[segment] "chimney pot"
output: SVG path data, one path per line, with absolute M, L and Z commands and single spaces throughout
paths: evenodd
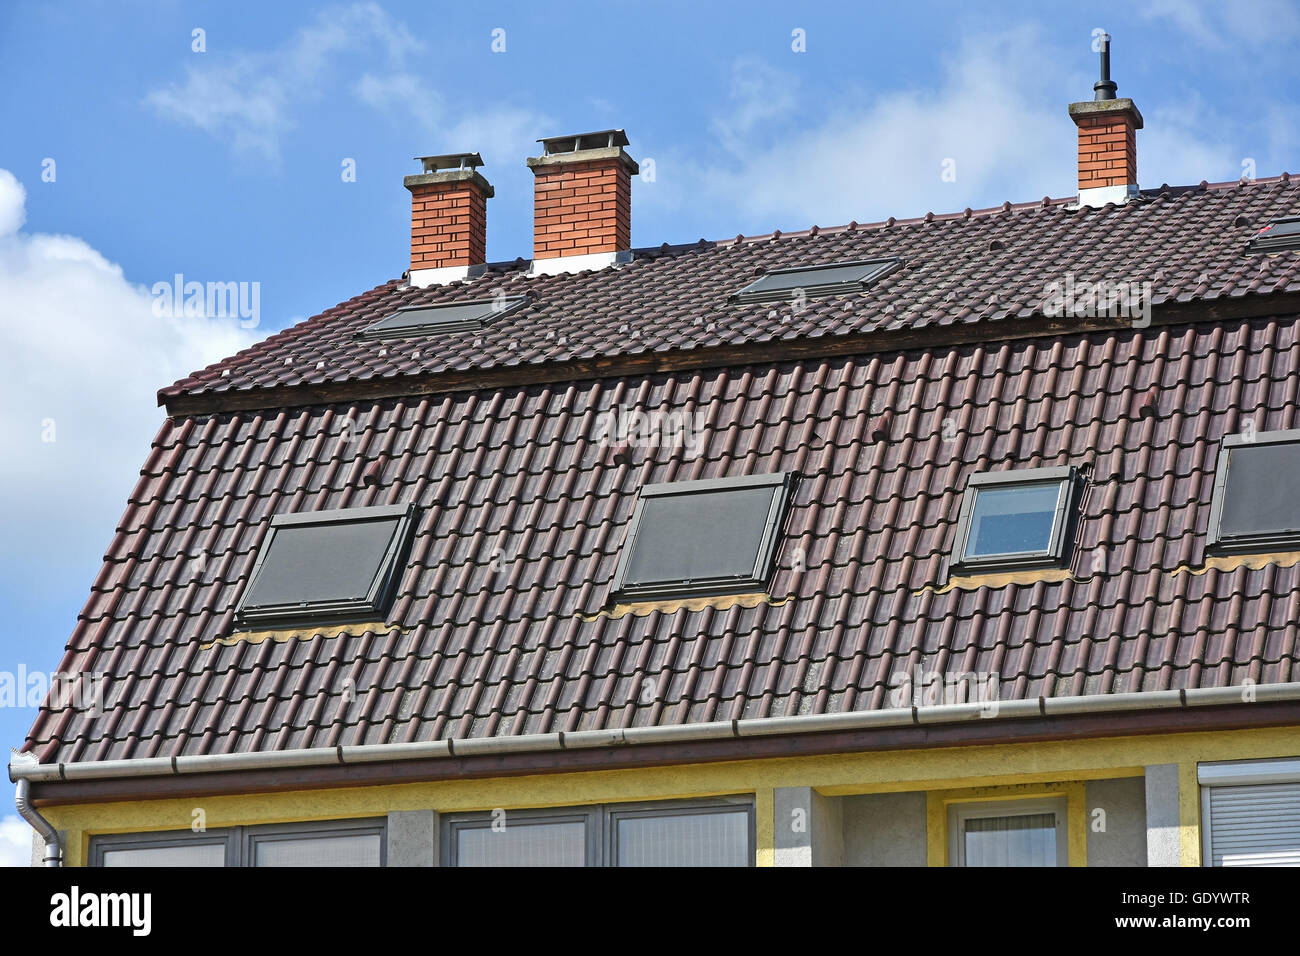
M 1110 36 L 1103 33 L 1100 38 L 1099 50 L 1100 64 L 1100 79 L 1094 86 L 1094 101 L 1100 102 L 1116 99 L 1117 85 L 1110 77 Z

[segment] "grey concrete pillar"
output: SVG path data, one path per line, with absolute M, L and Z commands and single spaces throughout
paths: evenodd
M 1151 867 L 1179 866 L 1181 861 L 1179 786 L 1179 768 L 1177 763 L 1145 766 L 1146 847 L 1147 853 L 1147 865 Z
M 396 811 L 387 813 L 387 828 L 386 865 L 390 867 L 431 867 L 440 865 L 438 813 L 431 810 L 411 811 Z
M 808 787 L 775 788 L 774 795 L 774 819 L 775 866 L 841 866 L 843 851 L 843 824 L 840 798 L 825 797 Z

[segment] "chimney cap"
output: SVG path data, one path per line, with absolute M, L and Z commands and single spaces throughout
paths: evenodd
M 630 145 L 624 129 L 612 129 L 598 131 L 537 139 L 543 146 L 544 155 L 550 155 L 573 152 L 589 149 L 624 147 Z
M 1091 100 L 1069 104 L 1068 109 L 1069 114 L 1078 125 L 1083 125 L 1084 120 L 1091 117 L 1110 114 L 1127 114 L 1133 123 L 1135 129 L 1144 129 L 1143 116 L 1130 98 L 1116 98 L 1108 100 L 1099 101 Z
M 484 165 L 481 155 L 476 153 L 456 153 L 414 157 L 422 164 L 423 173 L 432 173 L 452 169 L 473 169 Z

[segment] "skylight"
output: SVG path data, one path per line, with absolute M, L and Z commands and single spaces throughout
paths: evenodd
M 1300 216 L 1294 216 L 1274 220 L 1252 238 L 1250 245 L 1251 251 L 1280 251 L 1300 248 Z
M 1300 496 L 1297 492 L 1296 476 L 1300 475 L 1300 429 L 1225 436 L 1222 444 L 1216 472 L 1207 541 L 1208 549 L 1224 552 L 1290 550 L 1300 547 Z
M 768 272 L 733 295 L 732 300 L 739 303 L 774 301 L 791 298 L 801 291 L 805 297 L 829 296 L 861 291 L 901 264 L 901 260 L 894 258 L 833 263 L 774 270 Z
M 372 619 L 383 615 L 400 575 L 400 560 L 409 545 L 414 509 L 406 505 L 275 515 L 236 614 L 241 623 L 299 624 L 311 621 Z
M 655 484 L 644 488 L 637 503 L 615 577 L 613 592 L 620 597 L 647 598 L 708 593 L 741 593 L 765 589 L 770 574 L 780 525 L 794 477 L 793 473 Z
M 963 571 L 1011 570 L 1063 564 L 1077 485 L 1077 471 L 1069 466 L 974 474 L 970 477 L 962 505 L 953 551 L 953 569 Z
M 473 302 L 412 306 L 400 309 L 356 334 L 361 339 L 389 339 L 461 331 L 478 331 L 499 317 L 517 309 L 527 302 L 527 296 L 506 297 L 502 296 L 493 299 Z

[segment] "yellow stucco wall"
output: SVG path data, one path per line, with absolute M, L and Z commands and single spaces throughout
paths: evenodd
M 188 829 L 199 813 L 208 828 L 281 822 L 369 817 L 397 810 L 432 809 L 443 812 L 556 806 L 748 793 L 756 795 L 757 864 L 768 867 L 774 863 L 774 789 L 788 786 L 813 787 L 826 796 L 922 790 L 929 792 L 932 806 L 974 796 L 991 799 L 1065 794 L 1068 798 L 1071 865 L 1086 863 L 1086 814 L 1082 783 L 1087 780 L 1140 775 L 1147 764 L 1179 765 L 1182 864 L 1194 867 L 1200 863 L 1198 762 L 1300 755 L 1300 726 L 1291 728 L 1193 733 L 741 761 L 474 780 L 457 780 L 308 791 L 48 807 L 43 814 L 68 836 L 67 865 L 84 865 L 93 834 Z M 934 809 L 929 836 L 930 862 L 939 866 L 946 857 L 946 819 Z

